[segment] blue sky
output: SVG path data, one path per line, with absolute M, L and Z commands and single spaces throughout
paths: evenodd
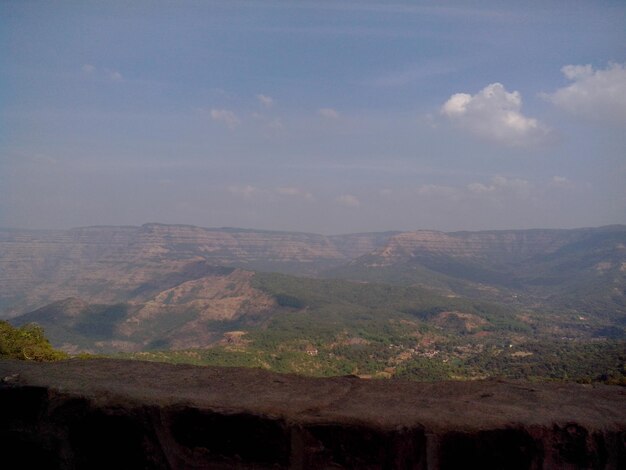
M 155 222 L 337 233 L 364 231 L 433 229 L 452 230 L 591 226 L 626 222 L 626 3 L 620 1 L 500 2 L 288 2 L 282 1 L 68 2 L 0 2 L 0 121 L 0 227 L 65 228 L 74 226 Z

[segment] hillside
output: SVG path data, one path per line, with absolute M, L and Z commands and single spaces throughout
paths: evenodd
M 82 299 L 71 297 L 14 318 L 13 323 L 20 325 L 35 322 L 45 327 L 53 343 L 69 351 L 84 349 L 95 351 L 135 350 L 152 349 L 156 347 L 178 349 L 207 347 L 223 339 L 223 333 L 243 328 L 247 330 L 267 329 L 268 321 L 273 321 L 270 332 L 288 334 L 282 330 L 299 329 L 306 330 L 309 337 L 320 340 L 349 332 L 354 334 L 362 330 L 374 334 L 382 324 L 384 330 L 395 322 L 406 319 L 407 334 L 418 328 L 431 312 L 463 310 L 467 315 L 507 315 L 506 311 L 495 306 L 477 302 L 467 303 L 460 299 L 450 299 L 423 289 L 293 277 L 287 275 L 255 273 L 235 268 L 214 268 L 212 273 L 165 288 L 147 298 L 145 292 L 125 303 L 107 304 L 89 303 Z M 285 323 L 280 329 L 275 322 Z
M 537 313 L 475 300 L 444 296 L 424 288 L 334 280 L 304 278 L 221 268 L 225 272 L 186 282 L 162 292 L 144 302 L 113 304 L 89 304 L 75 297 L 57 302 L 12 320 L 17 326 L 35 322 L 44 327 L 53 345 L 69 352 L 126 353 L 125 357 L 170 362 L 187 362 L 202 365 L 235 365 L 320 376 L 354 374 L 365 377 L 399 377 L 423 380 L 466 379 L 502 376 L 531 379 L 560 379 L 622 383 L 626 378 L 624 342 L 605 332 L 618 328 L 605 319 L 590 318 L 583 321 L 572 315 Z
M 273 311 L 277 305 L 275 299 L 250 285 L 253 272 L 236 269 L 204 266 L 204 269 L 195 271 L 196 276 L 161 285 L 159 290 L 153 289 L 149 296 L 146 288 L 125 302 L 112 304 L 89 303 L 82 299 L 74 297 L 55 302 L 29 313 L 14 318 L 13 323 L 20 325 L 35 322 L 45 327 L 48 335 L 54 344 L 70 352 L 83 350 L 103 352 L 152 349 L 158 346 L 178 349 L 189 347 L 205 347 L 219 340 L 225 324 L 256 322 Z
M 626 227 L 616 226 L 588 229 L 442 233 L 429 231 L 328 236 L 152 224 L 140 227 L 95 227 L 63 232 L 3 232 L 0 263 L 6 284 L 1 284 L 3 312 L 16 326 L 34 322 L 43 326 L 53 345 L 67 352 L 126 353 L 138 358 L 202 364 L 241 365 L 314 375 L 357 374 L 361 376 L 402 377 L 431 380 L 496 376 L 622 382 L 626 376 L 624 353 L 626 336 Z M 298 272 L 299 276 L 255 271 L 243 266 Z M 304 277 L 309 271 L 318 277 Z
M 181 281 L 197 275 L 196 271 L 206 264 L 301 274 L 312 274 L 323 268 L 341 264 L 375 249 L 392 234 L 362 234 L 341 236 L 331 238 L 314 234 L 260 231 L 240 229 L 208 229 L 183 225 L 146 224 L 140 227 L 90 227 L 61 231 L 0 230 L 0 318 L 7 318 L 68 297 L 85 297 L 91 302 L 104 303 L 124 302 L 135 297 L 139 291 L 151 291 L 156 287 L 171 285 L 177 279 Z
M 343 266 L 327 270 L 323 274 L 328 277 L 431 287 L 450 294 L 496 301 L 536 309 L 564 309 L 590 315 L 611 316 L 620 323 L 626 314 L 626 226 L 610 226 L 593 229 L 439 233 L 426 231 L 401 233 L 393 236 L 386 245 Z
M 445 293 L 508 302 L 514 299 L 530 306 L 538 295 L 543 301 L 550 296 L 534 287 L 563 288 L 567 296 L 584 284 L 612 286 L 610 296 L 617 295 L 617 300 L 607 302 L 611 308 L 623 303 L 626 239 L 626 226 L 563 230 L 525 230 L 447 233 L 430 231 L 373 233 L 326 236 L 313 234 L 230 229 L 208 229 L 183 225 L 146 224 L 140 227 L 90 227 L 61 231 L 40 231 L 0 230 L 0 317 L 8 318 L 69 297 L 81 297 L 92 303 L 116 303 L 129 301 L 144 293 L 146 298 L 163 289 L 200 276 L 204 266 L 228 266 L 252 270 L 310 276 L 323 276 L 372 281 L 422 285 L 440 289 Z

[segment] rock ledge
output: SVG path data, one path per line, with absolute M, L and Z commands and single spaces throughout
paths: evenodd
M 284 468 L 307 469 L 332 468 L 380 468 L 451 469 L 455 468 L 510 469 L 569 468 L 626 468 L 626 389 L 620 387 L 497 381 L 419 383 L 399 381 L 371 381 L 350 377 L 318 379 L 272 373 L 253 369 L 201 367 L 114 360 L 75 360 L 42 364 L 0 360 L 0 434 L 4 460 L 21 462 L 23 468 L 243 468 Z

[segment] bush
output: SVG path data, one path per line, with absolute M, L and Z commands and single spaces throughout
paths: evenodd
M 67 358 L 66 354 L 53 348 L 45 337 L 43 328 L 35 324 L 28 324 L 18 328 L 11 326 L 8 322 L 0 320 L 0 357 L 7 357 L 17 359 L 39 361 L 53 361 Z

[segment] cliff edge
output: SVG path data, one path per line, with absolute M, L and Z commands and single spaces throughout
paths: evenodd
M 431 469 L 476 468 L 489 469 L 590 468 L 626 468 L 626 389 L 614 386 L 494 381 L 420 383 L 390 380 L 371 381 L 350 377 L 319 379 L 272 373 L 254 369 L 201 367 L 103 359 L 39 363 L 0 360 L 0 437 L 5 461 L 20 462 L 22 468 L 243 468 L 284 468 L 307 469 L 331 468 L 388 469 L 400 468 Z

